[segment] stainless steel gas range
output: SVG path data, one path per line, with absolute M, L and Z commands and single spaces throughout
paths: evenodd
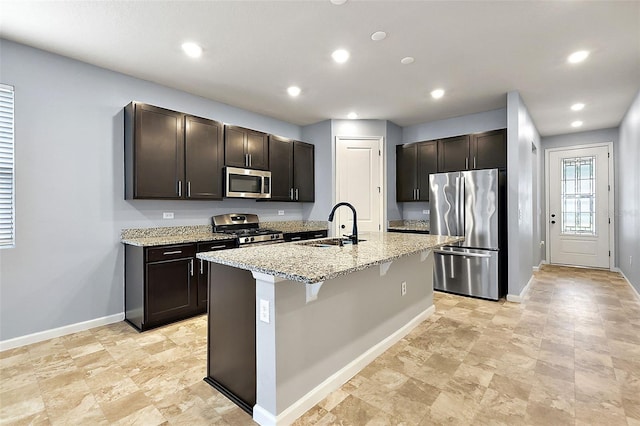
M 239 247 L 250 245 L 265 244 L 271 244 L 284 242 L 283 232 L 264 228 L 260 228 L 258 216 L 254 214 L 244 214 L 233 213 L 229 214 L 217 215 L 212 217 L 213 233 L 223 233 L 235 236 L 238 240 Z

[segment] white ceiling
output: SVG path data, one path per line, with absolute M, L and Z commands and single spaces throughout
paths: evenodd
M 404 126 L 506 107 L 506 92 L 519 90 L 542 136 L 617 126 L 640 88 L 640 1 L 392 1 L 350 0 L 340 7 L 327 0 L 303 1 L 54 1 L 0 1 L 0 37 L 5 38 L 300 125 L 344 117 L 353 110 L 363 119 L 387 119 Z M 198 61 L 184 56 L 180 47 L 184 41 L 196 41 L 204 47 L 204 54 Z M 590 49 L 591 55 L 583 64 L 571 65 L 565 59 L 572 51 Z M 330 53 L 341 46 L 351 51 L 351 59 L 342 66 L 333 62 Z M 293 100 L 286 93 L 287 86 L 300 85 L 303 94 Z M 439 86 L 446 90 L 445 97 L 435 102 L 428 93 Z M 385 40 L 374 42 L 369 36 L 378 29 L 389 33 Z M 568 108 L 576 101 L 587 104 L 582 112 L 573 112 Z M 399 60 L 408 55 L 416 58 L 412 65 L 402 65 Z M 581 129 L 573 129 L 569 123 L 578 119 L 585 123 Z

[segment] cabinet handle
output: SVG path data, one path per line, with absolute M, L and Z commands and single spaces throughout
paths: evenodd
M 417 191 L 417 198 L 415 199 L 419 200 L 420 198 L 420 190 L 419 188 L 415 191 Z
M 202 276 L 203 272 L 203 260 L 201 259 L 199 259 L 200 263 L 200 273 Z
M 178 197 L 181 197 L 182 195 L 182 183 L 180 179 L 178 182 Z
M 252 159 L 252 155 L 250 154 L 248 154 L 249 162 L 249 167 L 251 167 Z
M 194 261 L 192 258 L 190 261 L 190 275 L 193 276 L 194 276 Z
M 248 167 L 248 154 L 244 154 L 245 158 L 245 167 Z
M 476 166 L 476 158 L 474 155 L 473 162 L 473 167 L 475 170 Z
M 297 187 L 295 190 L 295 200 L 298 201 L 299 199 L 299 193 Z
M 314 238 L 319 238 L 324 236 L 324 234 L 316 234 L 315 233 Z
M 214 250 L 226 248 L 226 245 L 215 245 L 217 246 L 212 246 L 208 249 L 213 250 Z
M 190 181 L 187 181 L 187 197 L 190 198 L 191 196 L 191 188 Z
M 290 188 L 290 200 L 294 200 L 294 189 L 292 188 Z
M 299 236 L 297 237 L 293 237 L 292 236 L 291 241 L 297 241 L 302 239 L 303 238 Z
M 176 251 L 172 251 L 164 252 L 163 255 L 167 255 L 180 254 L 182 253 L 182 250 L 174 250 Z
M 468 157 L 466 157 L 465 160 L 465 169 L 468 169 Z

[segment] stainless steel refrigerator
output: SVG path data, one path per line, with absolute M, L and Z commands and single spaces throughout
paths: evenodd
M 495 169 L 434 174 L 430 175 L 430 234 L 465 236 L 464 241 L 453 246 L 446 246 L 434 251 L 434 288 L 437 290 L 495 300 L 504 295 L 506 275 L 506 175 L 504 171 Z

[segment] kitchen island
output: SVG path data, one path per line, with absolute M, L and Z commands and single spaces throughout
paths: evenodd
M 234 250 L 199 253 L 197 257 L 209 262 L 209 352 L 207 381 L 253 414 L 254 420 L 263 425 L 289 424 L 360 370 L 434 312 L 432 275 L 433 267 L 432 249 L 458 241 L 462 238 L 430 235 L 382 233 L 361 235 L 362 241 L 356 245 L 337 246 L 317 243 L 324 240 L 256 246 Z

